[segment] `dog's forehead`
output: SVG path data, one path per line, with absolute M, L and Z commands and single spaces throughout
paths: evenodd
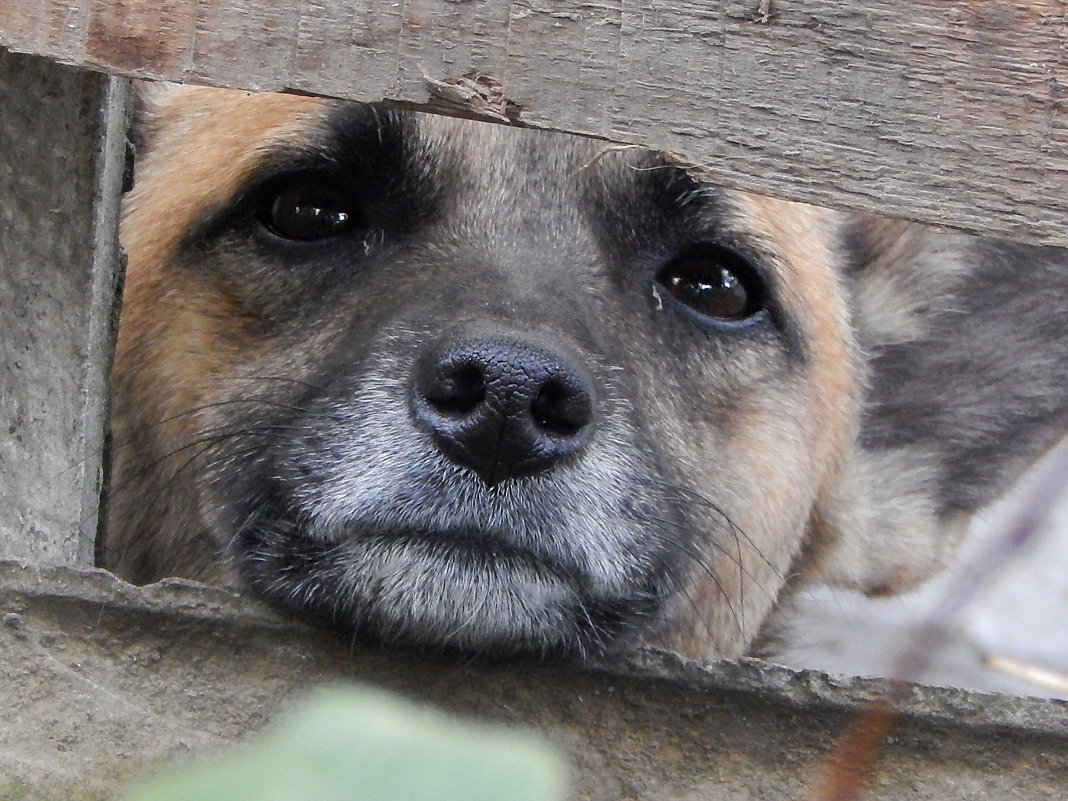
M 643 148 L 622 146 L 581 136 L 426 114 L 414 114 L 402 120 L 394 119 L 391 124 L 402 126 L 410 141 L 410 152 L 419 156 L 407 161 L 406 170 L 418 174 L 430 169 L 429 179 L 443 187 L 442 195 L 452 200 L 447 209 L 458 219 L 477 225 L 489 236 L 496 230 L 504 235 L 517 226 L 530 241 L 538 240 L 541 234 L 554 231 L 577 247 L 593 227 L 604 227 L 610 218 L 628 217 L 628 226 L 640 221 L 654 221 L 656 207 L 669 208 L 696 189 L 696 184 L 685 172 L 667 164 L 657 153 Z M 709 187 L 706 200 L 719 191 Z M 560 244 L 554 240 L 543 244 Z
M 580 152 L 589 151 L 591 141 L 580 137 L 561 137 L 529 129 L 517 129 L 499 124 L 486 123 L 460 118 L 427 114 L 416 114 L 418 133 L 430 146 L 448 154 L 451 159 L 473 166 L 491 169 L 502 167 L 505 161 L 514 162 L 526 154 L 538 153 L 539 158 L 545 159 L 549 151 L 553 151 L 565 161 Z M 537 147 L 548 138 L 558 140 L 547 147 Z M 553 167 L 547 160 L 546 166 Z
M 418 134 L 429 150 L 433 151 L 440 163 L 451 172 L 461 171 L 471 178 L 486 186 L 521 183 L 525 185 L 551 184 L 562 187 L 566 182 L 584 178 L 586 174 L 595 171 L 604 172 L 604 166 L 597 163 L 605 144 L 583 137 L 525 129 L 434 115 L 416 115 Z

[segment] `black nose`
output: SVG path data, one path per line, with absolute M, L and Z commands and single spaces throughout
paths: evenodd
M 451 460 L 474 471 L 488 485 L 540 473 L 582 450 L 589 439 L 594 415 L 593 381 L 583 367 L 549 348 L 512 335 L 452 336 L 428 348 L 418 360 L 414 377 L 413 408 L 417 420 L 427 427 L 439 449 Z

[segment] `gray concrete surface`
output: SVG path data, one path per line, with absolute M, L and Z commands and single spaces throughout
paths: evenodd
M 93 564 L 106 410 L 106 377 L 110 366 L 118 266 L 117 218 L 125 151 L 125 81 L 54 64 L 42 58 L 14 55 L 0 49 L 0 557 L 85 566 Z
M 629 663 L 587 671 L 556 665 L 480 665 L 445 663 L 403 654 L 366 651 L 222 590 L 174 582 L 143 588 L 127 586 L 105 572 L 26 567 L 6 562 L 0 572 L 0 799 L 104 799 L 126 780 L 157 763 L 212 753 L 266 725 L 293 696 L 323 681 L 354 680 L 368 682 L 463 715 L 524 725 L 542 731 L 569 756 L 573 767 L 573 800 L 802 799 L 822 784 L 832 746 L 843 728 L 887 688 L 881 683 L 786 669 L 754 661 L 697 666 L 660 653 L 639 654 Z M 1061 799 L 1068 784 L 1068 703 L 914 687 L 903 696 L 900 721 L 882 745 L 868 799 Z

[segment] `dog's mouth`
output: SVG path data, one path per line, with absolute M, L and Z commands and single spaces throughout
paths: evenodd
M 536 577 L 547 584 L 555 584 L 572 589 L 580 594 L 592 593 L 590 580 L 579 567 L 538 549 L 524 547 L 515 543 L 506 531 L 483 529 L 473 525 L 464 527 L 404 529 L 373 533 L 368 535 L 387 549 L 400 548 L 421 562 L 436 563 L 444 568 L 475 576 L 485 571 L 496 577 L 522 575 Z
M 603 655 L 640 621 L 649 619 L 658 597 L 651 578 L 616 587 L 601 586 L 579 565 L 541 550 L 518 545 L 508 533 L 473 525 L 406 528 L 353 523 L 328 536 L 301 529 L 277 517 L 247 526 L 241 536 L 239 563 L 246 580 L 266 598 L 327 618 L 332 625 L 356 634 L 362 640 L 483 654 L 588 657 Z

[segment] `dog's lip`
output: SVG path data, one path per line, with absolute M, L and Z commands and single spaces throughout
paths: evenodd
M 439 527 L 429 526 L 379 530 L 374 532 L 374 536 L 386 542 L 409 544 L 434 552 L 496 564 L 515 563 L 544 572 L 549 572 L 563 578 L 570 577 L 574 571 L 568 569 L 559 561 L 542 552 L 516 544 L 506 531 L 472 524 Z

